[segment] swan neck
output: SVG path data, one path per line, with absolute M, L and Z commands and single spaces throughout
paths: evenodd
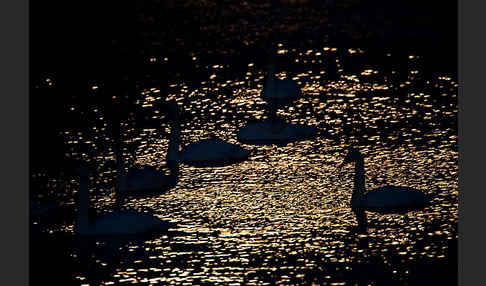
M 88 215 L 89 205 L 89 176 L 86 174 L 82 174 L 80 177 L 80 189 L 78 193 L 77 209 L 76 226 L 77 232 L 83 234 L 88 232 L 89 228 L 89 219 Z
M 267 97 L 274 97 L 277 90 L 277 84 L 275 74 L 275 68 L 271 65 L 270 65 L 265 83 L 264 90 L 264 95 Z M 271 114 L 276 113 L 275 107 L 271 107 Z M 274 104 L 269 104 L 272 105 Z
M 123 158 L 121 151 L 120 152 L 118 148 L 115 151 L 115 156 L 117 172 L 120 175 L 124 173 L 124 169 Z
M 170 127 L 171 133 L 169 139 L 168 152 L 167 150 L 166 162 L 171 174 L 177 176 L 179 172 L 179 168 L 178 159 L 180 144 L 180 124 L 178 118 L 170 121 Z
M 358 203 L 360 198 L 361 198 L 365 191 L 365 178 L 364 163 L 364 159 L 360 158 L 362 159 L 357 160 L 355 164 L 355 165 L 354 187 L 351 201 L 352 207 L 356 207 Z

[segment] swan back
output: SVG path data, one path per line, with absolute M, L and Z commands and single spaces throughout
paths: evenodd
M 403 211 L 404 212 L 426 206 L 431 201 L 432 197 L 423 193 L 422 191 L 410 187 L 394 186 L 387 186 L 380 188 L 374 189 L 364 194 L 361 203 L 361 207 L 378 212 L 382 212 L 394 213 Z

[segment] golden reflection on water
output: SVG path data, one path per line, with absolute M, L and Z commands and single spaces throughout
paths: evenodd
M 328 133 L 311 140 L 293 143 L 286 146 L 243 146 L 254 151 L 248 161 L 226 167 L 198 168 L 182 166 L 179 184 L 167 193 L 156 197 L 128 201 L 126 207 L 154 213 L 160 218 L 177 222 L 182 234 L 170 238 L 166 236 L 136 244 L 128 243 L 120 247 L 126 255 L 121 263 L 97 256 L 97 266 L 109 272 L 109 278 L 101 285 L 115 285 L 130 283 L 189 285 L 193 284 L 258 285 L 288 284 L 306 281 L 311 270 L 325 273 L 317 282 L 345 286 L 343 279 L 328 271 L 329 264 L 348 271 L 358 262 L 380 257 L 383 264 L 391 267 L 400 281 L 409 274 L 406 268 L 396 269 L 397 259 L 403 264 L 426 257 L 440 259 L 447 257 L 447 241 L 457 239 L 458 201 L 458 174 L 457 129 L 443 124 L 446 120 L 457 120 L 456 84 L 449 77 L 439 77 L 440 87 L 428 82 L 435 92 L 408 89 L 416 78 L 398 84 L 406 93 L 400 93 L 396 84 L 386 80 L 376 81 L 370 77 L 383 75 L 378 66 L 353 74 L 341 73 L 336 81 L 328 81 L 324 70 L 315 69 L 297 73 L 283 71 L 276 75 L 281 78 L 294 78 L 301 85 L 304 96 L 293 105 L 279 110 L 279 115 L 292 122 L 319 126 Z M 215 64 L 208 67 L 208 78 L 197 88 L 191 88 L 184 81 L 170 83 L 168 99 L 176 99 L 182 111 L 189 118 L 181 122 L 183 144 L 206 138 L 213 133 L 231 143 L 236 143 L 236 132 L 250 120 L 266 119 L 265 103 L 259 96 L 265 73 L 249 62 L 245 80 L 225 78 L 224 74 L 229 66 Z M 353 184 L 353 168 L 336 169 L 343 158 L 343 149 L 351 142 L 359 144 L 365 156 L 366 188 L 370 189 L 390 184 L 414 187 L 436 196 L 431 207 L 405 215 L 382 215 L 369 213 L 370 229 L 367 235 L 353 235 L 349 229 L 357 223 L 349 205 Z M 73 155 L 97 161 L 101 172 L 93 187 L 92 204 L 100 212 L 109 211 L 114 201 L 113 190 L 114 169 L 105 164 L 115 156 L 108 141 L 101 107 L 93 109 L 98 121 L 89 135 L 67 129 L 64 134 Z M 137 147 L 124 152 L 127 166 L 137 164 L 163 167 L 168 143 L 169 126 L 161 124 L 160 129 L 135 128 L 129 118 L 124 124 L 124 141 Z M 153 116 L 164 116 L 152 104 L 162 100 L 159 89 L 148 87 L 138 95 L 137 104 Z M 325 54 L 336 52 L 336 48 L 301 51 L 280 47 L 279 53 L 297 61 L 317 60 Z M 57 227 L 56 231 L 72 231 L 72 225 Z M 90 146 L 89 152 L 78 150 L 82 142 Z M 348 49 L 349 54 L 364 54 L 363 50 Z M 391 252 L 400 258 L 390 261 L 388 256 Z M 66 200 L 73 201 L 69 191 Z M 46 197 L 57 195 L 49 192 Z M 442 96 L 449 100 L 437 100 Z

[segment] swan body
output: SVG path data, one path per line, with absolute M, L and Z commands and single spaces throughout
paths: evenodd
M 407 212 L 415 209 L 419 209 L 429 203 L 432 197 L 423 193 L 419 190 L 408 187 L 398 186 L 386 186 L 381 188 L 373 189 L 362 195 L 360 202 L 355 206 L 367 210 L 382 213 L 396 213 Z
M 354 162 L 355 164 L 354 188 L 351 200 L 351 208 L 356 211 L 356 210 L 365 211 L 363 210 L 385 213 L 400 213 L 424 207 L 429 204 L 433 197 L 430 195 L 424 194 L 422 191 L 408 187 L 396 186 L 387 186 L 375 189 L 365 192 L 364 156 L 356 149 L 351 149 L 346 156 L 342 165 Z
M 247 144 L 263 145 L 280 144 L 286 144 L 288 143 L 307 139 L 313 136 L 317 131 L 317 127 L 298 124 L 292 124 L 273 120 L 263 121 L 265 122 L 250 123 L 240 129 L 237 135 L 238 141 Z
M 238 145 L 229 143 L 213 135 L 211 138 L 198 141 L 190 144 L 186 146 L 179 152 L 178 156 L 179 162 L 197 167 L 214 166 L 224 166 L 233 163 L 244 161 L 249 157 L 250 151 Z

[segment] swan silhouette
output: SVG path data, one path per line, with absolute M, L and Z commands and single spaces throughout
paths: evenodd
M 355 163 L 354 187 L 351 200 L 351 207 L 357 218 L 359 227 L 366 228 L 367 221 L 365 211 L 369 211 L 381 213 L 405 213 L 412 210 L 420 209 L 428 205 L 434 197 L 432 195 L 428 195 L 419 190 L 413 188 L 400 186 L 385 186 L 371 190 L 365 193 L 365 181 L 364 156 L 358 149 L 350 148 L 343 162 L 339 167 L 340 168 L 349 163 Z
M 175 225 L 161 220 L 155 216 L 148 214 L 141 213 L 131 210 L 121 210 L 112 212 L 105 215 L 94 220 L 90 220 L 88 215 L 89 209 L 89 173 L 87 168 L 83 166 L 78 166 L 75 170 L 80 179 L 80 189 L 77 200 L 77 208 L 75 230 L 78 235 L 83 236 L 124 236 L 159 233 L 166 233 L 171 228 L 175 227 Z
M 212 133 L 209 139 L 205 139 L 190 143 L 184 147 L 174 155 L 178 162 L 197 167 L 213 167 L 224 166 L 243 161 L 247 159 L 251 152 L 248 150 L 238 145 L 229 143 L 221 139 Z M 173 114 L 178 114 L 177 105 L 174 100 L 173 102 L 169 102 L 168 106 Z M 179 117 L 175 117 L 172 124 L 179 127 Z
M 178 155 L 180 143 L 180 135 L 177 106 L 175 102 L 168 102 L 169 109 L 170 129 L 170 135 L 169 144 L 166 157 L 166 165 L 170 172 L 169 175 L 151 166 L 145 166 L 141 168 L 131 168 L 125 173 L 123 169 L 123 160 L 119 148 L 115 148 L 115 153 L 118 173 L 117 180 L 117 194 L 120 200 L 128 196 L 140 196 L 157 194 L 165 192 L 172 188 L 178 183 L 179 177 L 179 170 Z
M 275 77 L 275 55 L 270 56 L 270 62 L 266 81 L 261 93 L 261 97 L 267 102 L 269 114 L 269 119 L 265 121 L 249 123 L 238 131 L 237 136 L 238 141 L 245 144 L 261 145 L 282 144 L 308 139 L 317 133 L 317 127 L 300 124 L 295 124 L 287 123 L 277 116 L 277 110 L 280 106 L 284 106 L 290 104 L 302 95 L 302 91 L 297 83 L 290 79 L 279 79 Z
M 275 49 L 272 49 L 271 55 L 270 55 L 266 79 L 260 95 L 264 101 L 266 101 L 268 105 L 270 114 L 270 118 L 274 119 L 278 118 L 276 116 L 277 109 L 281 106 L 288 105 L 292 103 L 298 98 L 302 96 L 302 92 L 299 85 L 294 80 L 290 79 L 278 79 L 276 76 L 276 53 Z
M 261 93 L 261 97 L 268 103 L 273 107 L 274 107 L 280 104 L 286 104 L 290 103 L 295 100 L 299 97 L 303 95 L 299 85 L 294 80 L 288 79 L 278 79 L 275 75 L 275 64 L 273 61 L 269 64 L 267 78 L 264 86 Z

